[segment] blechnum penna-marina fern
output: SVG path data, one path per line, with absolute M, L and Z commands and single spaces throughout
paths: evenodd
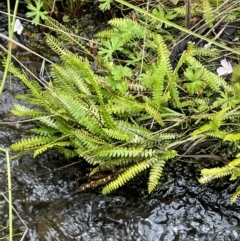
M 155 189 L 164 171 L 164 167 L 168 160 L 173 159 L 179 155 L 180 146 L 194 140 L 212 138 L 223 140 L 222 129 L 228 120 L 234 122 L 237 117 L 231 112 L 238 106 L 239 100 L 235 86 L 227 84 L 225 80 L 211 72 L 197 60 L 197 55 L 217 54 L 215 50 L 200 50 L 190 43 L 174 70 L 170 64 L 169 51 L 162 37 L 149 30 L 140 24 L 129 19 L 114 19 L 110 21 L 112 28 L 97 34 L 103 44 L 99 50 L 99 55 L 94 57 L 89 53 L 89 59 L 78 56 L 64 48 L 64 43 L 50 35 L 46 36 L 47 44 L 60 55 L 61 63 L 51 65 L 51 80 L 46 87 L 42 86 L 35 80 L 30 80 L 18 69 L 11 65 L 9 71 L 22 80 L 29 87 L 29 93 L 18 97 L 28 105 L 15 104 L 14 114 L 35 119 L 37 127 L 32 129 L 33 135 L 28 138 L 18 141 L 11 146 L 12 150 L 25 153 L 33 152 L 34 157 L 53 147 L 68 158 L 81 157 L 94 167 L 88 175 L 95 176 L 101 173 L 107 177 L 91 182 L 91 186 L 106 184 L 103 190 L 104 195 L 122 186 L 145 170 L 149 170 L 148 190 L 149 194 Z M 97 69 L 91 65 L 95 60 L 99 64 Z M 185 71 L 180 77 L 177 71 L 181 69 Z M 145 45 L 145 51 L 141 51 L 140 46 Z M 82 189 L 90 186 L 88 182 Z

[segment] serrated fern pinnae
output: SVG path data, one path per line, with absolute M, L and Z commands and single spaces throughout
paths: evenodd
M 201 172 L 201 176 L 199 180 L 199 182 L 204 184 L 205 183 L 211 182 L 212 180 L 220 178 L 227 176 L 231 176 L 230 179 L 231 180 L 235 180 L 240 177 L 240 167 L 239 169 L 240 163 L 240 158 L 238 157 L 222 167 L 219 167 L 207 169 L 203 169 Z M 240 186 L 238 186 L 236 190 L 232 195 L 230 199 L 231 204 L 232 203 L 236 201 L 240 194 L 239 192 Z
M 167 161 L 186 151 L 181 149 L 185 145 L 191 144 L 198 140 L 207 141 L 208 138 L 214 139 L 219 145 L 231 143 L 237 145 L 240 138 L 239 132 L 236 127 L 239 121 L 239 114 L 234 111 L 240 102 L 237 91 L 231 84 L 208 69 L 200 60 L 199 56 L 206 56 L 213 57 L 216 52 L 194 47 L 194 43 L 189 43 L 187 49 L 182 55 L 174 70 L 170 63 L 170 52 L 164 38 L 153 31 L 139 21 L 114 18 L 109 23 L 109 29 L 97 35 L 98 39 L 102 44 L 96 57 L 87 53 L 88 58 L 80 56 L 68 50 L 64 41 L 69 37 L 65 35 L 63 41 L 57 37 L 47 35 L 46 40 L 49 45 L 60 57 L 60 62 L 51 65 L 51 80 L 47 86 L 43 87 L 35 80 L 31 80 L 11 64 L 9 71 L 21 79 L 29 89 L 29 93 L 19 96 L 21 103 L 14 106 L 13 113 L 22 117 L 34 118 L 36 125 L 32 130 L 33 136 L 21 140 L 11 145 L 12 151 L 31 152 L 36 156 L 49 149 L 55 149 L 68 158 L 79 157 L 93 166 L 93 170 L 89 171 L 89 182 L 85 184 L 84 188 L 100 185 L 106 185 L 103 189 L 104 195 L 122 186 L 145 170 L 149 170 L 148 190 L 149 194 L 156 188 L 162 175 Z M 240 176 L 238 169 L 239 163 L 238 158 L 223 167 L 209 171 L 203 170 L 201 182 L 205 183 L 230 174 L 233 180 Z M 189 86 L 195 81 L 203 83 L 198 90 L 188 94 Z M 193 78 L 186 79 L 182 72 L 190 70 Z M 93 70 L 91 64 L 96 59 L 100 67 Z M 142 44 L 144 40 L 147 47 L 142 53 Z M 199 71 L 197 78 L 195 69 Z M 233 199 L 239 196 L 237 192 Z
M 157 160 L 151 167 L 149 175 L 148 186 L 148 193 L 150 193 L 155 189 L 159 182 L 159 180 L 163 172 L 163 169 L 165 165 L 166 162 L 167 161 L 159 159 L 161 160 Z
M 112 181 L 103 188 L 102 193 L 105 194 L 109 193 L 116 189 L 117 189 L 122 186 L 131 179 L 135 177 L 136 175 L 150 167 L 156 160 L 156 158 L 150 158 L 134 165 L 121 174 L 113 181 Z

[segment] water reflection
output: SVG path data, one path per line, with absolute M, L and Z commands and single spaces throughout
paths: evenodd
M 50 161 L 51 156 L 45 155 L 43 159 L 37 161 L 27 158 L 16 166 L 15 174 L 24 170 L 25 174 L 15 180 L 17 185 L 17 190 L 15 190 L 14 204 L 20 212 L 22 217 L 26 220 L 30 229 L 26 240 L 61 240 L 108 241 L 165 241 L 206 240 L 239 240 L 240 236 L 240 228 L 238 224 L 239 216 L 237 205 L 234 207 L 229 205 L 227 193 L 219 193 L 206 187 L 196 186 L 191 186 L 187 181 L 182 178 L 173 186 L 169 195 L 164 191 L 157 193 L 150 197 L 143 198 L 132 196 L 127 193 L 121 192 L 121 196 L 114 194 L 107 196 L 103 196 L 97 191 L 90 191 L 74 195 L 70 195 L 78 188 L 73 184 L 63 180 L 58 176 L 50 175 L 44 178 L 36 175 L 34 165 L 39 172 L 50 170 L 46 166 Z M 218 204 L 218 200 L 224 200 L 224 204 Z

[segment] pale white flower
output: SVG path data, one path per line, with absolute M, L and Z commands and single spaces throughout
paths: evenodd
M 222 61 L 221 59 L 221 64 L 222 66 L 217 69 L 217 72 L 219 76 L 222 76 L 230 74 L 234 71 L 233 70 L 231 63 L 225 59 L 223 59 Z
M 14 32 L 18 32 L 16 33 L 19 35 L 22 33 L 23 29 L 23 27 L 19 19 L 16 19 L 14 26 Z

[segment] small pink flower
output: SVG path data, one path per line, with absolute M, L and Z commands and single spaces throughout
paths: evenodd
M 227 75 L 232 73 L 233 71 L 233 69 L 231 63 L 229 62 L 225 59 L 224 59 L 220 61 L 222 62 L 221 63 L 222 67 L 219 67 L 217 70 L 218 75 L 221 76 Z

